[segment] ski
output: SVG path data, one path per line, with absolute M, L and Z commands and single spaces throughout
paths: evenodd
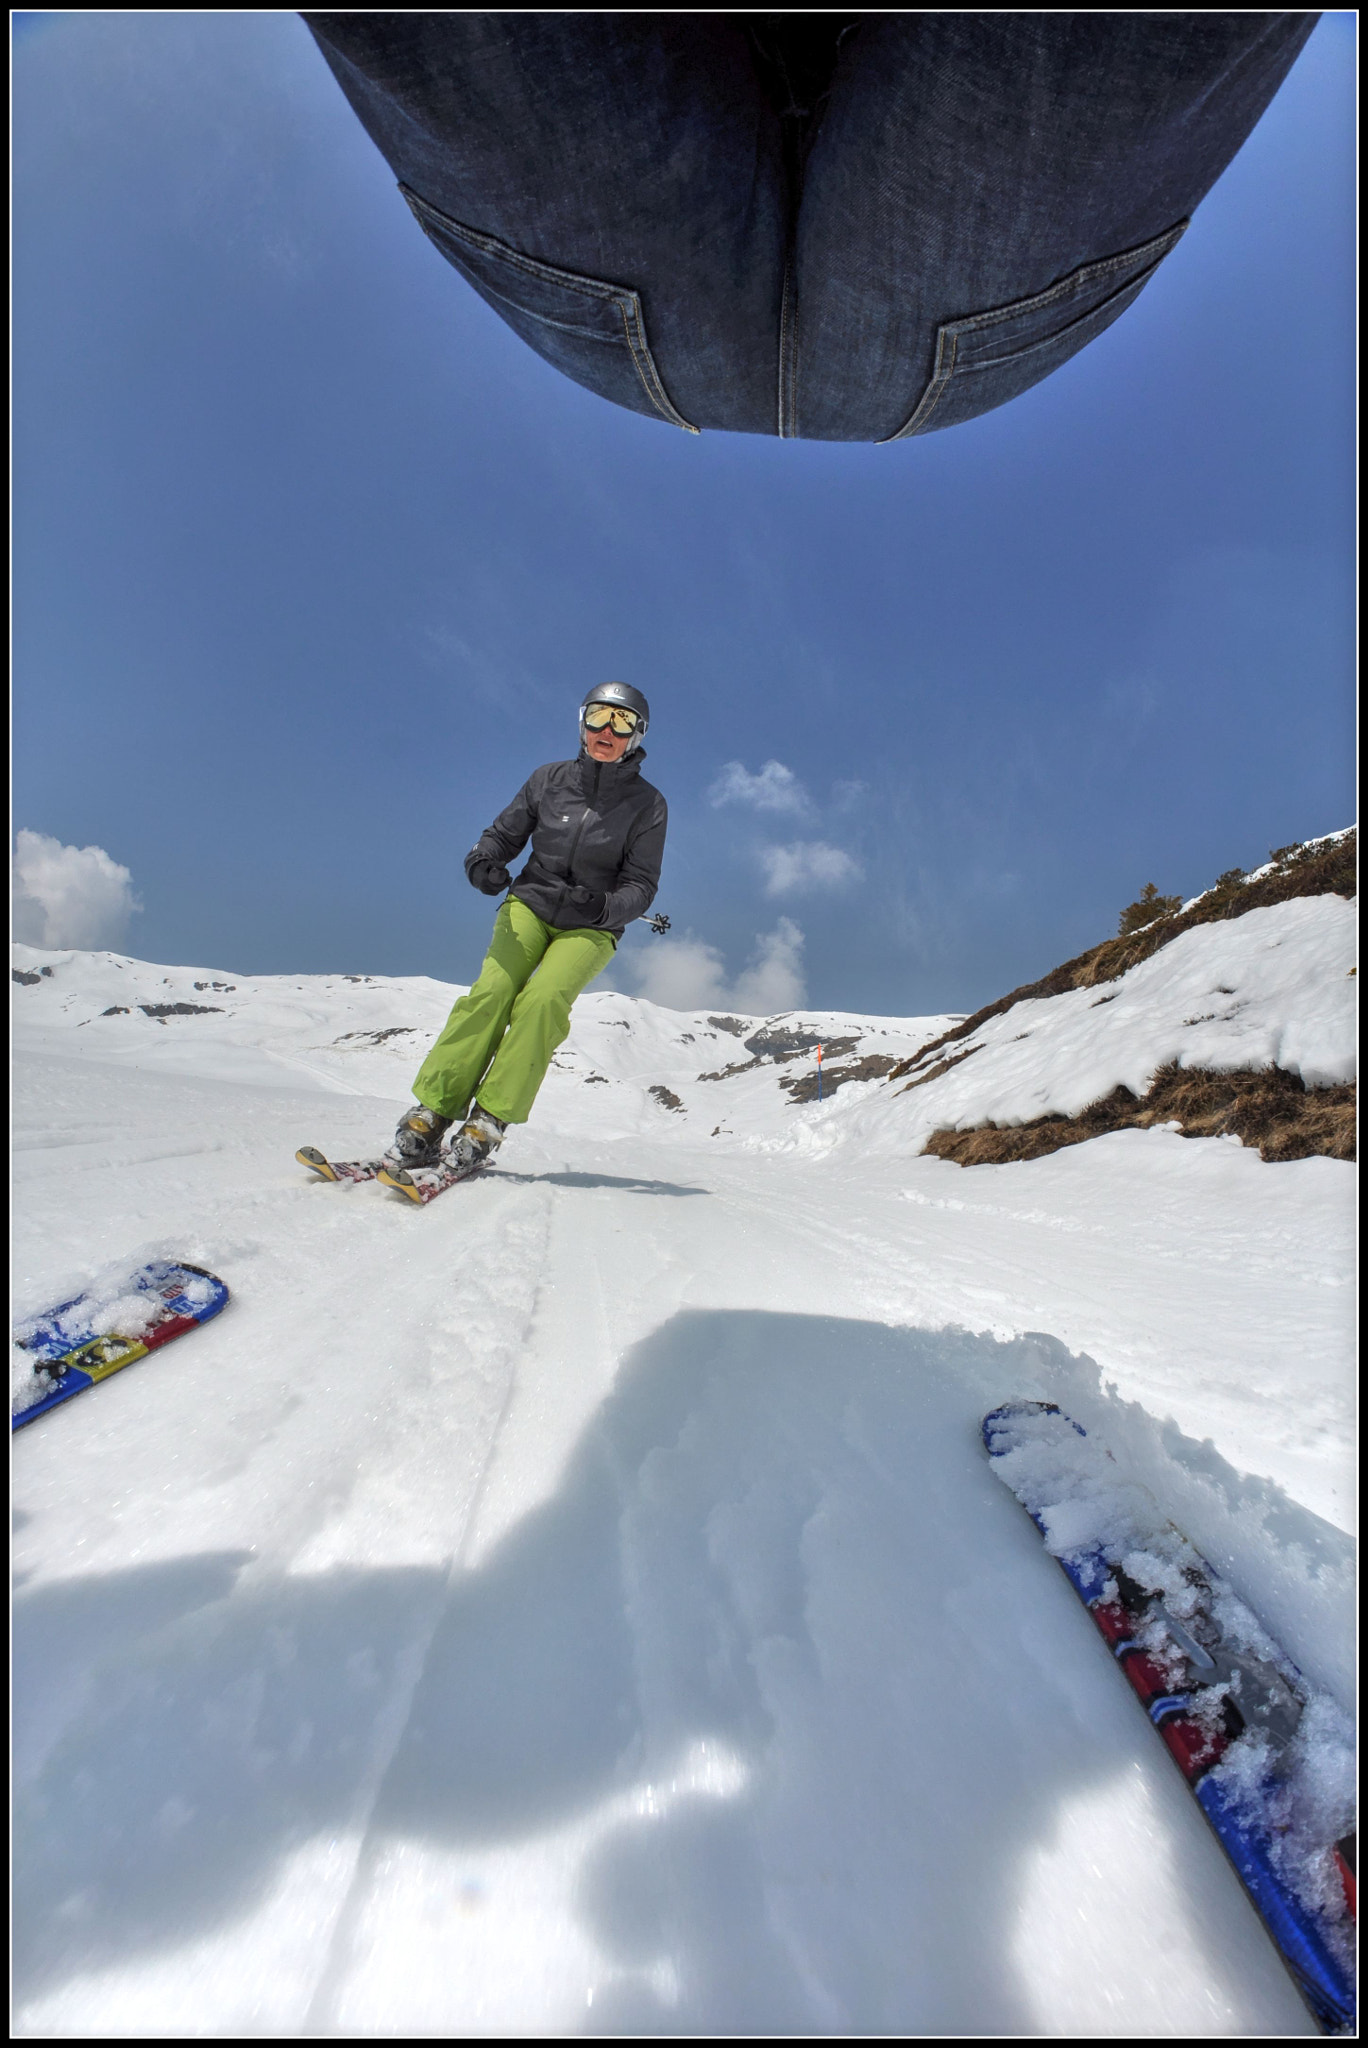
M 375 1180 L 383 1187 L 400 1193 L 415 1203 L 426 1204 L 450 1187 L 479 1173 L 488 1162 L 483 1160 L 473 1167 L 458 1169 L 444 1159 L 429 1167 L 406 1169 L 387 1157 L 350 1161 L 332 1161 L 316 1148 L 305 1146 L 296 1150 L 296 1160 L 324 1180 L 335 1182 L 363 1182 Z
M 332 1182 L 363 1182 L 377 1178 L 386 1162 L 383 1158 L 348 1161 L 331 1161 L 317 1148 L 305 1146 L 296 1150 L 295 1159 L 323 1179 Z
M 382 1161 L 377 1177 L 382 1186 L 402 1194 L 414 1203 L 426 1204 L 454 1185 L 477 1176 L 489 1163 L 486 1158 L 471 1166 L 457 1167 L 445 1159 L 430 1167 L 407 1169 Z
M 1311 1741 L 1297 1738 L 1313 1690 L 1244 1604 L 1162 1512 L 1145 1488 L 1123 1480 L 1109 1452 L 1053 1403 L 1023 1401 L 1004 1404 L 985 1418 L 981 1432 L 996 1475 L 1028 1510 L 1201 1806 L 1322 2033 L 1339 2034 L 1354 2028 L 1352 1836 L 1318 1840 Z M 1335 1713 L 1331 1702 L 1320 1701 L 1317 1716 Z
M 230 1298 L 226 1285 L 214 1275 L 196 1266 L 161 1258 L 67 1300 L 15 1326 L 14 1345 L 32 1357 L 31 1374 L 12 1390 L 12 1431 L 19 1428 L 218 1314 Z

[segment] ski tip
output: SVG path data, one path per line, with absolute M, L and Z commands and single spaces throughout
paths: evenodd
M 405 1168 L 387 1165 L 382 1167 L 377 1177 L 381 1184 L 402 1193 L 415 1202 L 422 1202 L 422 1193 Z
M 313 1146 L 304 1146 L 297 1150 L 295 1156 L 297 1161 L 329 1181 L 336 1181 L 338 1177 L 324 1155 Z

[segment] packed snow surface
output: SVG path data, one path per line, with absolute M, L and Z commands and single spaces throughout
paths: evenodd
M 918 1155 L 926 1127 L 996 1114 L 964 1090 L 1034 1024 L 1017 1005 L 979 1055 L 908 1095 L 873 1069 L 818 1103 L 792 1099 L 819 1037 L 840 1064 L 906 1059 L 957 1019 L 697 1017 L 590 991 L 527 1127 L 511 1132 L 490 1173 L 419 1210 L 373 1185 L 326 1186 L 293 1163 L 302 1142 L 344 1159 L 379 1149 L 456 989 L 428 978 L 264 977 L 16 947 L 16 1315 L 33 1315 L 116 1269 L 175 1254 L 221 1275 L 233 1296 L 221 1317 L 26 1426 L 15 1440 L 16 2027 L 22 2036 L 818 2033 L 1189 2035 L 1312 2033 L 1313 2027 L 1190 1794 L 1024 1511 L 993 1478 L 978 1435 L 983 1413 L 1010 1398 L 1057 1400 L 1113 1450 L 1340 1713 L 1352 1710 L 1352 1166 L 1317 1158 L 1273 1167 L 1235 1141 L 1126 1130 L 1030 1163 L 968 1170 Z M 1283 906 L 1175 940 L 1099 1009 L 1058 997 L 1053 1055 L 992 1100 L 1064 1108 L 1196 1046 L 1210 1065 L 1278 1059 L 1340 1078 L 1341 906 Z

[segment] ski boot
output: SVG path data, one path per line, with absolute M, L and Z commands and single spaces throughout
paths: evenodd
M 398 1125 L 393 1142 L 384 1157 L 395 1164 L 410 1169 L 436 1165 L 441 1155 L 441 1140 L 453 1121 L 419 1103 L 405 1113 Z
M 446 1146 L 443 1158 L 463 1174 L 471 1173 L 487 1162 L 502 1141 L 506 1124 L 476 1103 L 469 1116 Z

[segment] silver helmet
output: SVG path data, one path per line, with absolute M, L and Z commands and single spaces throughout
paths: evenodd
M 627 683 L 619 681 L 608 681 L 592 688 L 583 699 L 580 709 L 580 734 L 582 744 L 585 736 L 584 715 L 593 704 L 606 704 L 631 710 L 637 714 L 639 723 L 629 742 L 627 754 L 635 752 L 644 738 L 649 725 L 649 704 L 643 693 Z

